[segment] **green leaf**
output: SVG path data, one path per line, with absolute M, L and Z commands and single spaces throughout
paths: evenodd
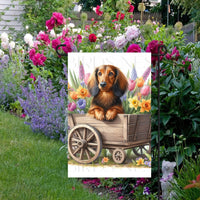
M 171 116 L 169 115 L 162 115 L 161 118 L 164 125 L 166 126 L 169 121 L 171 118 Z
M 182 86 L 183 85 L 175 80 L 173 80 L 173 82 L 174 86 L 178 89 L 181 89 Z
M 178 166 L 183 162 L 184 156 L 185 155 L 183 155 L 180 153 L 179 153 L 177 158 L 177 162 Z

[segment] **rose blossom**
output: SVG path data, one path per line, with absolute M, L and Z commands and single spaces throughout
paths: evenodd
M 6 32 L 3 32 L 1 35 L 1 41 L 4 42 L 8 43 L 9 40 L 8 35 Z
M 52 48 L 56 49 L 57 46 L 61 44 L 61 41 L 57 38 L 53 40 L 52 41 Z
M 52 16 L 53 16 L 53 17 L 56 21 L 57 26 L 65 24 L 64 23 L 64 18 L 62 14 L 57 12 L 54 12 Z
M 46 59 L 47 59 L 43 54 L 37 53 L 33 56 L 32 60 L 33 62 L 33 64 L 37 66 L 38 65 L 42 65 L 43 66 Z
M 161 45 L 163 45 L 163 41 L 162 41 L 155 40 L 151 41 L 148 45 L 146 49 L 146 52 L 151 52 L 153 54 L 158 54 L 158 47 Z M 151 60 L 154 67 L 156 63 L 156 62 L 158 59 L 158 57 L 153 55 L 152 54 Z M 163 57 L 161 55 L 160 59 L 161 61 Z M 160 52 L 161 54 L 161 51 Z
M 127 43 L 127 41 L 124 35 L 117 37 L 115 41 L 115 45 L 117 49 L 122 49 Z
M 103 14 L 103 13 L 104 12 L 100 11 L 100 7 L 101 6 L 97 5 L 96 10 L 96 14 L 100 16 L 104 15 Z
M 9 48 L 12 49 L 16 48 L 15 47 L 15 42 L 13 41 L 12 40 L 9 44 Z
M 73 43 L 72 43 L 70 38 L 66 38 L 64 44 L 67 45 L 62 47 L 63 51 L 67 54 L 70 52 L 72 52 L 73 47 Z
M 46 25 L 48 29 L 48 30 L 52 30 L 54 28 L 55 24 L 55 20 L 52 16 L 51 19 L 50 19 L 46 21 Z
M 141 49 L 139 45 L 137 44 L 132 44 L 128 47 L 127 52 L 141 52 Z
M 39 34 L 38 34 L 36 39 L 39 40 L 45 41 L 44 42 L 46 45 L 50 44 L 50 40 L 48 35 L 46 34 L 44 33 L 46 32 L 40 31 Z
M 24 36 L 24 40 L 26 44 L 31 44 L 29 43 L 33 42 L 33 36 L 31 34 L 28 33 Z
M 124 14 L 119 11 L 118 11 L 116 15 L 116 19 L 119 20 L 123 20 L 125 16 L 125 14 Z
M 90 34 L 89 37 L 90 42 L 96 42 L 96 41 L 97 38 L 95 34 Z
M 134 39 L 138 38 L 140 34 L 140 30 L 134 25 L 132 26 L 127 27 L 127 30 L 125 34 L 126 34 L 126 37 L 128 41 L 132 41 Z
M 36 52 L 34 48 L 30 50 L 29 53 L 29 58 L 32 60 Z
M 130 4 L 132 3 L 129 1 L 128 0 L 128 4 L 130 5 L 128 12 L 133 12 L 134 10 L 134 6 Z

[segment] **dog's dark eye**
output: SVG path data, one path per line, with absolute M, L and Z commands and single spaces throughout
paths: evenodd
M 100 72 L 98 72 L 98 75 L 101 76 L 103 74 Z
M 109 72 L 108 76 L 113 76 L 113 72 Z

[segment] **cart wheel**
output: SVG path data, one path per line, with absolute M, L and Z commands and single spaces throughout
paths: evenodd
M 144 145 L 143 145 L 133 148 L 133 152 L 136 156 L 143 157 L 143 158 L 146 157 L 145 154 L 145 152 L 149 154 L 151 153 L 151 148 L 150 144 L 148 145 Z M 148 146 L 148 150 L 147 147 L 147 146 Z
M 85 125 L 78 125 L 73 128 L 69 133 L 68 138 L 68 150 L 71 157 L 76 161 L 82 164 L 87 164 L 92 162 L 96 160 L 100 154 L 102 149 L 102 142 L 101 135 L 98 130 L 88 125 L 84 124 Z
M 120 164 L 122 164 L 124 162 L 126 158 L 126 154 L 124 150 L 122 149 L 117 148 L 117 149 L 114 150 L 112 156 L 113 159 L 115 163 Z

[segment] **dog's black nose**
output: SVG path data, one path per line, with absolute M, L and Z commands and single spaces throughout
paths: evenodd
M 106 82 L 101 82 L 100 85 L 102 88 L 106 86 Z

